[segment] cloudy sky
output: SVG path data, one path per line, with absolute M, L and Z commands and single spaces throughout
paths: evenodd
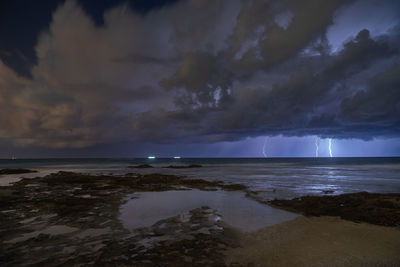
M 314 156 L 318 145 L 318 156 L 327 156 L 330 138 L 334 156 L 400 156 L 400 2 L 396 0 L 280 0 L 223 0 L 129 1 L 91 0 L 41 1 L 18 0 L 0 2 L 0 157 L 139 157 L 154 154 L 160 156 L 215 157 Z

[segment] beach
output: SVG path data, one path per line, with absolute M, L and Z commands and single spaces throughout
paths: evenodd
M 207 164 L 210 160 L 186 162 L 151 162 L 133 161 L 112 162 L 108 165 L 93 161 L 88 164 L 76 165 L 63 163 L 40 165 L 21 163 L 20 168 L 2 169 L 0 192 L 0 231 L 1 237 L 0 262 L 2 266 L 44 265 L 49 266 L 91 265 L 114 266 L 395 266 L 400 264 L 398 249 L 400 245 L 400 196 L 396 191 L 400 183 L 396 176 L 397 163 L 371 165 L 347 166 L 342 164 L 306 164 L 293 161 L 283 162 L 230 162 L 214 164 Z M 358 178 L 367 171 L 386 175 L 381 178 Z M 375 192 L 357 192 L 366 186 Z M 277 175 L 279 168 L 287 177 Z M 349 184 L 354 185 L 352 192 L 347 189 Z M 343 173 L 352 173 L 346 178 Z M 326 176 L 315 176 L 322 173 Z
M 0 8 L 0 267 L 29 266 L 48 267 L 113 267 L 126 266 L 141 267 L 362 266 L 400 266 L 400 0 L 82 0 L 10 1 L 2 0 Z
M 355 223 L 335 217 L 301 217 L 273 226 L 267 227 L 255 232 L 240 234 L 240 247 L 226 250 L 227 265 L 236 263 L 242 266 L 398 266 L 400 262 L 400 228 L 378 226 L 365 223 Z

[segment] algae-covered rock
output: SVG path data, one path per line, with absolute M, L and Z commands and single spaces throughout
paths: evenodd
M 141 169 L 148 168 L 152 168 L 154 167 L 148 164 L 140 164 L 142 165 L 132 166 L 128 166 L 128 168 L 136 168 Z
M 179 169 L 194 168 L 200 168 L 203 166 L 201 165 L 196 164 L 193 164 L 189 165 L 171 165 L 163 167 L 164 168 Z
M 33 170 L 18 168 L 6 168 L 4 169 L 0 169 L 0 175 L 9 174 L 19 174 L 30 173 L 34 173 L 38 171 Z
M 302 213 L 307 216 L 338 216 L 344 219 L 357 222 L 365 222 L 373 224 L 388 226 L 400 226 L 400 194 L 375 194 L 364 192 L 358 192 L 360 193 L 355 193 L 332 196 L 306 196 L 289 200 L 278 200 L 276 199 L 269 202 L 271 204 L 288 210 Z

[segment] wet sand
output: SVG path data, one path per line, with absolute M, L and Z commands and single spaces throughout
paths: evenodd
M 364 223 L 359 223 L 343 220 L 337 217 L 299 217 L 291 221 L 264 228 L 255 232 L 238 234 L 240 246 L 236 248 L 230 248 L 225 252 L 227 265 L 252 266 L 400 266 L 400 228 L 380 226 Z

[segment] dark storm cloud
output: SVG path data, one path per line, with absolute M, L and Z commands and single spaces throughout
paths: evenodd
M 169 88 L 170 82 L 174 82 L 176 88 L 185 87 L 192 97 L 189 102 L 186 95 L 182 101 L 192 105 L 192 110 L 186 106 L 181 110 L 168 113 L 163 117 L 158 117 L 156 121 L 167 121 L 175 125 L 174 130 L 163 137 L 170 138 L 177 134 L 179 129 L 187 129 L 182 132 L 182 137 L 199 135 L 209 141 L 234 140 L 249 136 L 283 134 L 293 136 L 313 134 L 328 137 L 346 138 L 351 137 L 367 139 L 375 136 L 398 135 L 398 113 L 399 100 L 398 96 L 399 88 L 395 80 L 385 84 L 381 82 L 377 85 L 376 78 L 364 77 L 368 86 L 360 90 L 347 86 L 346 80 L 372 66 L 377 62 L 397 57 L 398 50 L 387 43 L 388 36 L 380 36 L 375 39 L 371 38 L 368 30 L 362 30 L 351 40 L 344 45 L 344 49 L 337 54 L 296 58 L 287 65 L 299 65 L 286 80 L 268 87 L 250 88 L 233 87 L 230 89 L 224 78 L 220 87 L 218 81 L 222 76 L 214 69 L 216 60 L 204 55 L 200 56 L 201 60 L 192 64 L 182 64 L 177 71 L 165 85 Z M 356 118 L 354 112 L 360 112 L 372 117 L 374 113 L 373 108 L 388 108 L 387 112 L 379 112 L 380 116 L 376 120 Z M 218 102 L 213 96 L 216 91 L 224 92 L 220 88 L 228 88 L 231 94 L 222 94 Z M 228 104 L 218 105 L 225 98 L 229 98 Z M 140 119 L 147 121 L 151 120 L 151 116 L 144 116 Z M 397 69 L 391 71 L 393 77 L 400 77 L 396 73 Z M 364 90 L 371 93 L 367 96 Z M 348 116 L 355 119 L 350 120 Z
M 372 35 L 368 28 L 362 29 L 344 43 L 342 48 L 333 52 L 326 34 L 339 14 L 359 1 L 318 0 L 296 1 L 292 0 L 274 1 L 259 0 L 243 1 L 208 1 L 186 0 L 140 15 L 124 5 L 105 11 L 103 24 L 96 23 L 76 1 L 67 1 L 55 11 L 48 29 L 42 32 L 35 48 L 38 60 L 31 70 L 32 78 L 22 78 L 0 60 L 0 103 L 2 107 L 0 139 L 20 145 L 59 147 L 79 147 L 116 142 L 144 141 L 155 142 L 212 142 L 237 140 L 251 136 L 284 134 L 290 136 L 316 135 L 327 137 L 368 139 L 379 136 L 388 137 L 399 136 L 400 74 L 399 33 L 398 20 L 387 31 Z M 398 7 L 394 2 L 386 1 L 388 7 Z
M 256 0 L 254 1 L 245 1 L 246 5 L 239 14 L 238 21 L 232 38 L 233 48 L 232 54 L 237 54 L 237 47 L 242 47 L 244 42 L 249 38 L 249 34 L 257 37 L 257 45 L 251 47 L 244 53 L 239 62 L 241 68 L 252 70 L 271 67 L 284 61 L 295 55 L 308 44 L 313 40 L 325 33 L 326 29 L 332 22 L 332 18 L 335 10 L 348 1 L 338 0 L 319 1 L 315 0 L 300 1 L 286 0 L 280 2 Z M 292 16 L 286 28 L 276 22 L 276 17 L 284 12 L 289 12 Z
M 178 59 L 170 58 L 163 59 L 151 56 L 140 55 L 138 54 L 132 54 L 134 55 L 127 56 L 123 58 L 118 58 L 114 60 L 117 62 L 122 62 L 136 64 L 156 64 L 165 65 L 173 63 Z
M 370 127 L 369 131 L 396 136 L 400 130 L 400 64 L 397 63 L 377 74 L 371 79 L 369 88 L 358 92 L 352 96 L 344 99 L 341 104 L 340 115 L 343 121 L 347 125 L 354 125 L 353 128 Z M 359 134 L 363 134 L 361 130 Z

